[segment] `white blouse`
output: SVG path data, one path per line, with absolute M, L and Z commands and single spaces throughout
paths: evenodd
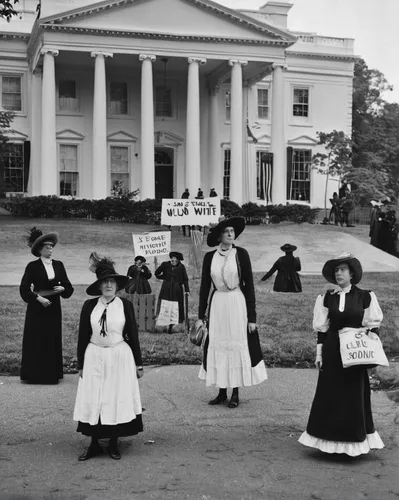
M 122 335 L 125 324 L 125 319 L 123 303 L 119 297 L 117 297 L 108 305 L 106 305 L 106 301 L 101 296 L 91 314 L 90 318 L 92 330 L 92 334 L 90 342 L 101 347 L 111 347 L 118 344 L 123 341 L 123 335 Z M 103 313 L 107 307 L 106 320 L 106 334 L 104 337 L 101 333 L 100 319 Z
M 54 268 L 53 269 L 52 259 L 48 259 L 43 257 L 40 257 L 43 264 L 49 280 L 50 280 L 54 279 L 55 275 Z
M 375 294 L 374 292 L 370 292 L 371 301 L 369 307 L 365 309 L 362 322 L 362 326 L 369 328 L 378 328 L 381 324 L 383 318 L 383 314 Z M 324 305 L 324 295 L 319 295 L 316 300 L 313 313 L 313 329 L 316 331 L 326 333 L 329 327 L 328 309 Z M 335 292 L 340 294 L 340 299 L 339 310 L 343 311 L 345 307 L 345 296 L 350 290 L 351 286 L 348 286 L 349 290 L 345 289 Z

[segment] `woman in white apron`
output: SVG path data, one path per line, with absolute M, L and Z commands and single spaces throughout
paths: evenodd
M 83 461 L 103 452 L 97 439 L 110 438 L 109 453 L 112 459 L 121 459 L 117 438 L 134 435 L 143 431 L 142 412 L 138 380 L 143 374 L 142 360 L 137 328 L 132 302 L 115 294 L 126 287 L 131 278 L 116 273 L 113 262 L 105 257 L 95 262 L 91 269 L 95 271 L 97 280 L 87 288 L 86 294 L 97 297 L 85 302 L 81 311 L 78 344 L 78 367 L 80 376 L 73 418 L 78 422 L 77 431 L 92 438 L 90 445 L 78 459 Z
M 217 397 L 209 401 L 210 405 L 222 404 L 227 398 L 227 388 L 232 388 L 232 394 L 227 407 L 236 408 L 239 404 L 239 387 L 247 387 L 260 383 L 267 378 L 266 369 L 261 350 L 256 322 L 255 294 L 251 262 L 247 251 L 243 248 L 234 245 L 234 239 L 241 234 L 245 227 L 245 220 L 241 217 L 234 217 L 220 221 L 208 234 L 207 243 L 209 247 L 218 247 L 205 255 L 203 263 L 198 316 L 201 322 L 208 314 L 209 322 L 209 334 L 204 344 L 203 361 L 198 377 L 205 380 L 207 386 L 214 385 L 220 388 Z

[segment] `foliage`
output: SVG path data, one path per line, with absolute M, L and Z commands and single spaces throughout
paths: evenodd
M 162 200 L 150 199 L 139 201 L 131 200 L 138 192 L 133 192 L 98 200 L 78 199 L 68 199 L 55 196 L 19 197 L 9 198 L 0 205 L 13 214 L 18 216 L 40 218 L 73 218 L 128 222 L 140 224 L 160 225 Z M 314 223 L 319 210 L 311 208 L 305 205 L 288 205 L 266 206 L 253 203 L 246 203 L 241 207 L 232 201 L 222 200 L 221 207 L 222 213 L 227 217 L 239 215 L 245 217 L 247 224 L 257 224 L 266 223 L 267 217 L 271 223 L 277 223 L 285 221 Z
M 374 69 L 369 69 L 364 60 L 360 59 L 355 64 L 353 91 L 352 122 L 353 156 L 353 168 L 347 176 L 347 181 L 351 183 L 353 190 L 359 203 L 366 204 L 373 198 L 381 198 L 386 196 L 398 198 L 399 194 L 398 178 L 399 174 L 399 103 L 387 103 L 383 98 L 383 94 L 393 89 L 382 73 Z
M 13 2 L 9 0 L 0 0 L 0 18 L 4 18 L 5 19 L 9 22 L 12 17 L 17 15 L 17 13 L 14 8 L 14 5 L 20 1 L 18 0 L 13 0 Z
M 324 208 L 327 216 L 327 193 L 328 181 L 330 176 L 338 176 L 344 179 L 351 169 L 352 147 L 352 140 L 342 131 L 333 130 L 331 133 L 317 132 L 318 141 L 318 145 L 323 146 L 325 152 L 319 152 L 314 155 L 312 159 L 312 166 L 319 173 L 326 175 L 324 203 Z

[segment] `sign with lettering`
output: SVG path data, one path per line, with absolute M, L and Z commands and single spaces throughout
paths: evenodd
M 132 234 L 134 251 L 135 255 L 140 255 L 146 258 L 149 257 L 155 257 L 168 254 L 170 252 L 171 244 L 171 231 L 160 231 L 158 232 L 147 233 L 139 234 Z
M 388 362 L 378 335 L 371 331 L 368 331 L 364 328 L 356 328 L 346 327 L 340 330 L 339 329 L 340 350 L 342 363 L 344 368 L 360 365 L 377 365 L 388 366 Z
M 163 199 L 162 201 L 161 224 L 170 226 L 193 225 L 205 226 L 211 223 L 218 223 L 221 210 L 219 197 L 212 197 L 214 198 L 196 199 Z

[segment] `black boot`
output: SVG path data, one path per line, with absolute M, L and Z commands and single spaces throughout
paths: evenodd
M 84 461 L 89 459 L 95 456 L 99 455 L 103 453 L 103 451 L 101 447 L 98 442 L 97 438 L 92 437 L 91 442 L 89 446 L 78 458 L 79 461 Z
M 223 388 L 219 389 L 219 393 L 216 398 L 208 402 L 209 405 L 215 405 L 222 404 L 227 398 L 227 390 L 226 388 L 222 389 Z
M 121 455 L 118 446 L 117 438 L 112 438 L 110 439 L 109 448 L 109 456 L 115 460 L 119 460 L 121 459 Z
M 233 388 L 232 395 L 228 405 L 229 408 L 234 408 L 238 407 L 239 403 L 238 388 Z

